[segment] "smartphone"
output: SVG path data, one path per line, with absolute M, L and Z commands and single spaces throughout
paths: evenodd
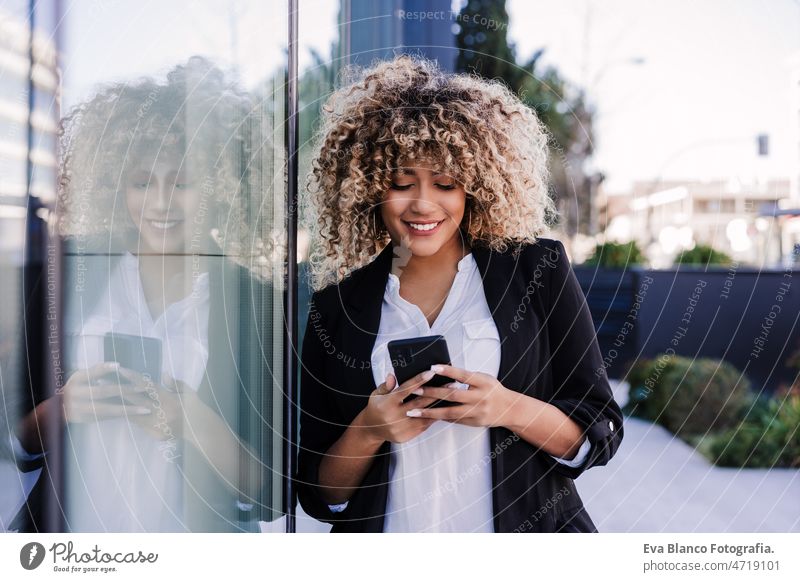
M 434 335 L 389 341 L 387 346 L 394 372 L 399 385 L 436 364 L 451 364 L 448 347 L 445 338 L 440 335 Z M 436 373 L 425 385 L 439 387 L 453 381 L 453 379 Z M 458 403 L 445 400 L 439 400 L 429 406 L 428 408 L 458 405 Z M 407 402 L 418 397 L 412 394 L 403 402 Z
M 121 367 L 132 370 L 149 377 L 156 385 L 160 384 L 162 363 L 162 343 L 160 339 L 156 338 L 109 332 L 104 337 L 104 361 L 109 362 L 118 362 Z

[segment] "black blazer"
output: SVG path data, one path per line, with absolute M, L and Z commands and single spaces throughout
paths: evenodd
M 535 244 L 520 245 L 501 253 L 473 243 L 472 253 L 482 276 L 485 295 L 501 340 L 501 360 L 498 378 L 506 387 L 553 404 L 584 428 L 592 448 L 583 466 L 570 468 L 503 427 L 490 428 L 494 528 L 496 532 L 597 532 L 572 482 L 586 469 L 609 462 L 623 438 L 622 415 L 608 383 L 588 306 L 560 241 L 540 238 Z M 318 492 L 318 469 L 322 457 L 364 407 L 375 385 L 369 363 L 380 321 L 382 300 L 393 256 L 391 243 L 372 261 L 338 283 L 314 293 L 302 347 L 300 447 L 296 485 L 300 502 L 309 515 L 333 525 L 332 532 L 382 532 L 388 487 L 390 442 L 382 444 L 362 483 L 342 513 L 332 513 Z

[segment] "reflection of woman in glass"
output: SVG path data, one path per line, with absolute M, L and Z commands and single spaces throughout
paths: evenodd
M 270 354 L 270 335 L 260 333 L 258 316 L 272 298 L 268 288 L 228 257 L 248 266 L 265 263 L 263 244 L 257 244 L 247 210 L 248 195 L 259 190 L 261 148 L 250 100 L 228 83 L 221 72 L 199 57 L 170 71 L 165 84 L 149 80 L 110 87 L 78 107 L 64 121 L 64 162 L 59 203 L 60 230 L 67 236 L 65 338 L 71 372 L 60 394 L 39 404 L 18 429 L 20 451 L 29 461 L 41 456 L 48 420 L 62 415 L 67 420 L 64 443 L 67 482 L 66 525 L 72 531 L 159 531 L 256 529 L 258 520 L 268 519 L 269 479 L 265 477 L 262 434 L 270 435 L 269 422 L 264 422 L 265 362 L 248 354 Z
M 546 136 L 535 114 L 499 84 L 442 73 L 424 61 L 401 57 L 367 71 L 362 78 L 333 95 L 328 105 L 321 148 L 315 163 L 316 203 L 321 235 L 312 263 L 315 289 L 302 354 L 300 459 L 297 479 L 301 504 L 310 515 L 333 524 L 333 531 L 596 531 L 572 481 L 587 468 L 608 463 L 622 439 L 621 414 L 606 379 L 592 321 L 561 242 L 539 237 L 553 208 L 547 189 Z M 421 374 L 398 386 L 387 350 L 387 341 L 438 334 L 445 336 L 453 363 Z M 435 371 L 455 381 L 444 388 L 426 387 Z M 456 405 L 429 407 L 440 398 Z

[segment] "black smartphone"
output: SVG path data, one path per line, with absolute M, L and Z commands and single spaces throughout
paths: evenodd
M 436 364 L 451 364 L 448 347 L 445 338 L 440 335 L 434 335 L 389 341 L 387 346 L 394 372 L 399 385 Z M 425 385 L 439 387 L 453 381 L 453 379 L 436 373 Z M 458 405 L 458 403 L 439 399 L 428 408 Z M 418 397 L 412 394 L 403 402 L 407 402 Z
M 118 362 L 120 366 L 137 372 L 145 376 L 149 376 L 155 385 L 159 385 L 161 381 L 162 355 L 162 343 L 160 339 L 156 338 L 109 332 L 104 337 L 104 361 L 109 362 Z

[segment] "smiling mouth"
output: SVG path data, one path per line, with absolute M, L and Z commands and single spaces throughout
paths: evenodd
M 146 220 L 146 223 L 152 227 L 159 230 L 168 230 L 173 228 L 177 226 L 183 222 L 183 220 Z
M 436 222 L 424 222 L 426 223 L 412 222 L 404 221 L 410 228 L 416 231 L 421 232 L 425 232 L 435 230 L 444 220 Z

